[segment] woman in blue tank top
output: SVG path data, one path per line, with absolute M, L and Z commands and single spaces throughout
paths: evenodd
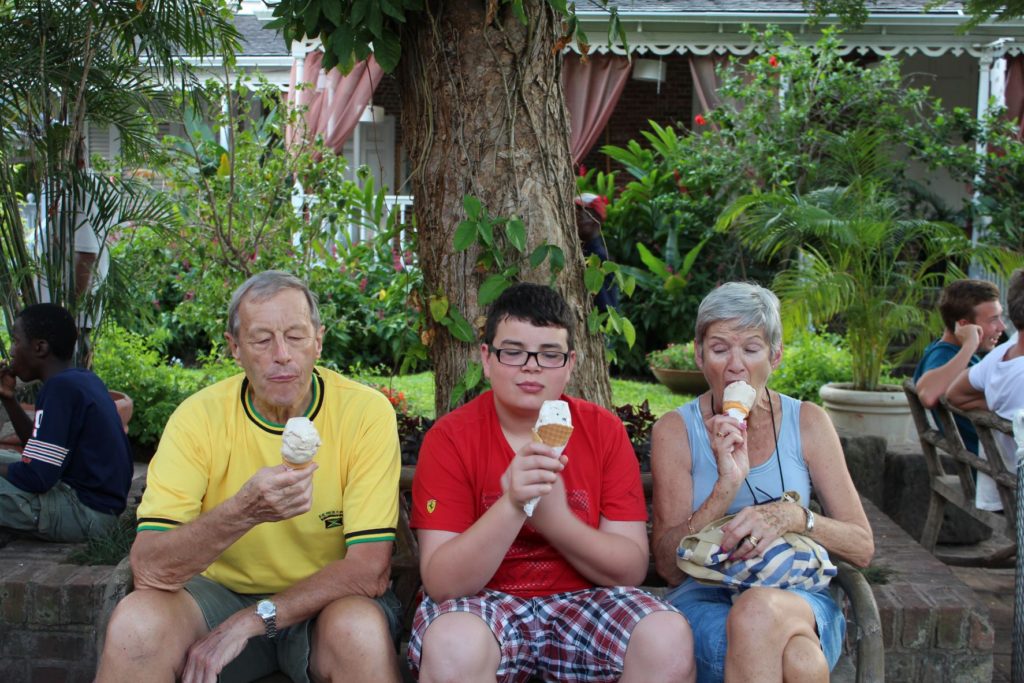
M 659 419 L 652 432 L 652 472 L 654 480 L 653 548 L 657 569 L 673 588 L 665 597 L 684 613 L 693 629 L 699 681 L 746 680 L 826 680 L 840 653 L 845 630 L 843 615 L 827 590 L 813 592 L 797 589 L 753 588 L 740 592 L 730 588 L 697 584 L 676 567 L 676 551 L 681 538 L 730 513 L 737 514 L 724 528 L 723 547 L 737 559 L 753 556 L 787 531 L 805 533 L 834 555 L 861 567 L 869 564 L 874 550 L 871 530 L 846 466 L 837 434 L 822 408 L 767 390 L 768 377 L 781 361 L 782 333 L 778 299 L 771 291 L 753 284 L 733 282 L 717 287 L 701 302 L 696 323 L 695 357 L 711 388 L 696 399 Z M 745 422 L 723 414 L 724 387 L 741 379 L 753 387 L 757 395 Z M 825 513 L 816 516 L 806 507 L 813 485 Z M 798 491 L 801 503 L 780 500 L 785 491 Z

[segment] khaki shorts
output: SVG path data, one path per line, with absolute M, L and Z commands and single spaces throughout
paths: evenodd
M 278 636 L 272 640 L 262 637 L 251 638 L 242 653 L 223 669 L 219 677 L 222 683 L 256 680 L 277 671 L 283 672 L 295 683 L 308 683 L 311 634 L 315 619 L 301 622 L 279 631 Z M 213 581 L 197 575 L 184 586 L 203 612 L 207 627 L 211 630 L 238 611 L 250 607 L 254 609 L 257 602 L 269 596 L 236 593 Z M 401 624 L 401 607 L 398 599 L 390 590 L 376 600 L 387 617 L 393 641 L 397 647 Z
M 0 477 L 0 527 L 49 541 L 60 542 L 79 542 L 107 533 L 117 524 L 118 516 L 94 510 L 81 502 L 76 492 L 64 482 L 59 482 L 50 490 L 40 494 L 25 491 L 10 483 L 6 478 Z M 7 463 L 19 461 L 21 457 L 17 452 L 0 451 L 0 462 Z

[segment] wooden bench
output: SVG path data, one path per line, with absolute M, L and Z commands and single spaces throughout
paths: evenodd
M 872 590 L 864 576 L 849 563 L 837 561 L 838 575 L 831 585 L 834 595 L 846 614 L 848 622 L 847 643 L 853 643 L 850 655 L 854 660 L 856 683 L 884 682 L 884 651 L 881 621 Z M 395 554 L 392 560 L 392 573 L 393 589 L 404 605 L 404 633 L 409 633 L 421 590 L 417 541 L 409 526 L 409 506 L 411 495 L 414 467 L 402 467 L 400 487 L 399 521 Z M 663 588 L 666 584 L 656 572 L 652 560 L 645 583 L 645 588 Z M 649 473 L 643 473 L 642 477 L 646 499 L 650 504 L 652 493 L 652 481 Z
M 903 383 L 928 469 L 930 494 L 927 516 L 920 542 L 922 546 L 948 564 L 967 566 L 1000 565 L 1011 561 L 1015 554 L 1016 474 L 1008 471 L 1002 457 L 982 457 L 966 449 L 953 416 L 958 415 L 970 420 L 976 429 L 983 453 L 1000 454 L 1000 447 L 995 432 L 1013 434 L 1011 422 L 989 411 L 978 410 L 962 411 L 950 405 L 943 396 L 936 408 L 926 409 L 921 402 L 912 379 Z M 935 550 L 947 503 L 954 506 L 992 530 L 1000 547 L 971 554 L 936 554 Z M 987 474 L 995 481 L 1005 514 L 978 509 L 975 505 L 976 479 L 979 472 Z

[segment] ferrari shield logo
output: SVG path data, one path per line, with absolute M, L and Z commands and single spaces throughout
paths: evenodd
M 428 513 L 433 513 L 436 507 L 437 502 L 436 499 L 429 499 L 426 504 L 426 508 Z

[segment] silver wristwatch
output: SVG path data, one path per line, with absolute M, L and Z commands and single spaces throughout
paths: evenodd
M 805 514 L 806 519 L 804 533 L 809 536 L 814 529 L 815 523 L 815 516 L 813 512 L 808 508 L 802 508 Z
M 276 606 L 270 599 L 263 599 L 258 602 L 256 606 L 256 613 L 264 623 L 266 632 L 265 634 L 268 639 L 274 639 L 277 635 L 276 617 L 277 613 Z

